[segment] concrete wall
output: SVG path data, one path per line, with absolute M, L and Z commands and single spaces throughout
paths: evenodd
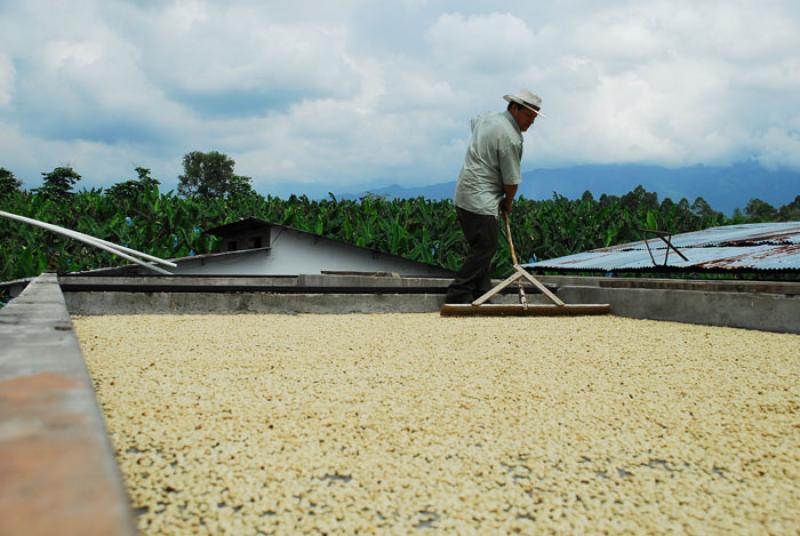
M 140 279 L 141 289 L 136 291 L 137 278 L 120 278 L 117 292 L 113 277 L 106 280 L 107 286 L 100 289 L 91 287 L 99 278 L 85 278 L 85 287 L 77 283 L 81 278 L 65 278 L 65 298 L 71 312 L 84 315 L 140 313 L 277 313 L 398 312 L 436 312 L 441 306 L 449 279 L 342 276 L 308 274 L 286 279 L 208 278 L 186 278 L 176 280 L 194 286 L 190 289 L 170 291 L 169 285 L 152 287 L 160 278 Z M 741 284 L 734 282 L 649 281 L 592 279 L 584 281 L 574 278 L 565 281 L 542 276 L 543 281 L 565 302 L 576 304 L 610 304 L 614 314 L 626 317 L 717 325 L 779 332 L 800 333 L 800 289 L 797 284 L 764 282 Z M 511 286 L 510 293 L 494 299 L 498 303 L 517 303 L 516 290 Z M 543 296 L 528 288 L 530 303 L 547 303 Z
M 22 292 L 34 278 L 23 278 L 25 279 L 11 280 L 13 281 L 0 282 L 0 294 L 5 293 L 12 299 L 20 295 Z
M 310 313 L 344 314 L 349 313 L 409 313 L 438 311 L 445 298 L 442 294 L 339 294 L 334 293 L 316 294 L 281 294 L 254 292 L 216 293 L 169 293 L 165 292 L 143 293 L 119 292 L 78 292 L 66 294 L 70 312 L 80 315 L 147 314 L 212 314 L 270 313 L 281 314 Z
M 800 333 L 800 295 L 788 295 L 742 292 L 729 292 L 694 290 L 582 287 L 561 287 L 558 293 L 560 298 L 569 303 L 611 303 L 613 314 L 633 318 L 673 321 L 718 326 L 734 327 L 776 332 Z
M 135 526 L 129 503 L 81 352 L 55 275 L 45 274 L 36 279 L 14 300 L 0 311 L 0 468 L 0 534 L 73 534 L 90 535 L 135 534 Z
M 150 277 L 144 278 L 117 276 L 100 277 L 64 276 L 60 278 L 68 308 L 73 314 L 88 315 L 114 314 L 287 313 L 416 312 L 437 312 L 444 301 L 444 293 L 451 280 L 447 278 L 419 278 L 353 275 L 302 274 L 296 277 Z M 515 294 L 495 297 L 496 302 L 514 303 L 517 299 Z

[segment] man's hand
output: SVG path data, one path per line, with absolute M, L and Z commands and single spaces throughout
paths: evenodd
M 513 200 L 517 191 L 518 187 L 517 185 L 503 185 L 505 196 L 500 205 L 501 210 L 509 214 L 511 213 L 512 209 Z

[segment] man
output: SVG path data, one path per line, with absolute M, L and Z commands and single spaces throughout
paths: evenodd
M 528 90 L 521 90 L 516 94 L 503 96 L 508 103 L 506 112 L 483 114 L 472 120 L 472 136 L 456 186 L 455 201 L 458 220 L 469 246 L 469 250 L 455 279 L 448 287 L 446 303 L 463 304 L 472 302 L 491 288 L 490 265 L 498 244 L 498 220 L 500 210 L 510 214 L 514 197 L 521 179 L 520 168 L 523 144 L 522 132 L 527 131 L 540 113 L 542 99 Z

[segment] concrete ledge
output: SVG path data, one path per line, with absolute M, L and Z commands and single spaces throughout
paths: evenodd
M 729 292 L 690 290 L 625 288 L 562 287 L 557 295 L 567 303 L 611 303 L 612 314 L 633 318 L 674 321 L 698 324 L 754 329 L 773 332 L 800 333 L 800 295 L 761 294 L 750 292 Z
M 148 294 L 167 293 L 171 294 L 184 293 L 209 294 L 213 293 L 232 294 L 299 294 L 316 295 L 335 294 L 339 295 L 354 294 L 371 295 L 404 294 L 416 295 L 429 294 L 445 294 L 452 279 L 425 277 L 393 277 L 360 275 L 302 274 L 298 276 L 154 276 L 142 277 L 65 275 L 58 278 L 69 305 L 73 303 L 72 294 L 111 292 L 116 293 L 141 293 Z M 517 294 L 515 286 L 503 289 L 502 294 Z M 538 292 L 527 282 L 523 284 L 533 293 Z M 494 280 L 493 285 L 499 284 L 501 280 Z M 79 309 L 70 307 L 73 313 Z M 361 299 L 368 302 L 370 297 Z M 554 292 L 557 287 L 550 287 Z
M 83 535 L 136 534 L 135 524 L 121 477 L 87 370 L 55 274 L 45 274 L 31 282 L 19 296 L 0 311 L 0 341 L 3 350 L 0 356 L 0 534 L 79 534 Z
M 142 276 L 76 275 L 67 275 L 58 276 L 59 284 L 77 287 L 110 286 L 136 286 L 161 285 L 177 287 L 207 286 L 211 287 L 222 286 L 252 286 L 293 287 L 298 285 L 298 276 L 240 276 L 236 277 L 228 276 L 170 276 L 154 275 Z
M 363 289 L 366 293 L 373 289 L 429 289 L 432 293 L 437 290 L 444 292 L 452 279 L 427 277 L 384 277 L 360 275 L 302 274 L 295 276 L 162 276 L 155 275 L 141 276 L 119 276 L 76 274 L 59 276 L 59 282 L 65 291 L 102 290 L 128 290 L 154 288 L 158 290 L 173 288 L 177 291 L 194 288 L 224 291 L 231 289 L 241 289 L 253 291 L 265 291 L 282 288 L 317 289 L 334 292 L 338 289 Z M 766 294 L 800 295 L 800 282 L 719 280 L 691 280 L 648 278 L 589 277 L 537 275 L 538 279 L 552 290 L 563 287 L 637 288 L 672 290 L 688 290 Z M 502 279 L 497 279 L 492 282 L 497 285 Z M 525 281 L 526 288 L 532 288 L 530 284 Z
M 569 287 L 573 286 L 582 287 L 659 289 L 668 290 L 686 290 L 745 293 L 795 295 L 800 295 L 800 282 L 776 281 L 717 280 L 697 280 L 654 278 L 591 277 L 577 276 L 564 276 L 536 275 L 537 279 L 549 286 L 562 287 Z
M 59 283 L 66 288 L 91 290 L 98 287 L 117 287 L 121 289 L 128 287 L 167 287 L 176 288 L 193 287 L 215 289 L 243 288 L 250 287 L 254 292 L 261 289 L 294 287 L 299 288 L 420 288 L 438 288 L 445 289 L 452 280 L 444 278 L 404 277 L 384 277 L 357 275 L 302 274 L 297 276 L 194 276 L 190 275 L 180 276 L 109 276 L 63 275 L 59 277 Z
M 22 292 L 34 278 L 26 278 L 3 282 L 0 282 L 0 291 L 6 291 L 12 300 L 13 299 L 20 295 Z

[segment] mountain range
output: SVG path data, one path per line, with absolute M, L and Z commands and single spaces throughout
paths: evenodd
M 517 194 L 530 199 L 542 200 L 551 198 L 555 193 L 571 199 L 580 197 L 586 191 L 590 191 L 598 199 L 602 194 L 620 195 L 630 192 L 641 184 L 647 191 L 657 193 L 660 201 L 668 197 L 677 202 L 684 197 L 691 203 L 698 197 L 702 197 L 716 210 L 729 215 L 737 208 L 744 209 L 750 199 L 758 198 L 777 207 L 789 203 L 800 194 L 800 172 L 786 169 L 771 170 L 753 162 L 744 162 L 725 167 L 717 167 L 701 165 L 673 168 L 634 164 L 591 165 L 546 169 L 536 169 L 522 173 L 524 179 Z M 452 198 L 455 187 L 455 181 L 424 186 L 410 187 L 395 184 L 362 192 L 358 195 L 344 194 L 344 198 L 359 198 L 370 193 L 391 198 L 411 198 L 421 196 L 431 199 Z

